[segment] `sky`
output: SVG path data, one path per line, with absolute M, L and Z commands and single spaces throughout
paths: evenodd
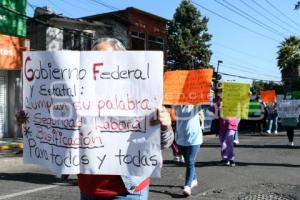
M 300 10 L 296 11 L 294 7 L 296 0 L 192 0 L 193 5 L 199 10 L 202 16 L 206 16 L 209 20 L 208 25 L 208 33 L 213 35 L 212 39 L 209 43 L 211 44 L 211 51 L 213 53 L 210 64 L 217 68 L 218 59 L 223 62 L 219 64 L 219 72 L 229 74 L 234 76 L 222 75 L 224 81 L 246 83 L 252 83 L 252 79 L 246 79 L 245 77 L 261 80 L 274 81 L 281 81 L 281 75 L 278 69 L 276 58 L 279 44 L 286 38 L 292 35 L 299 36 L 300 30 Z M 134 7 L 168 19 L 172 19 L 176 9 L 182 0 L 95 0 L 27 0 L 27 16 L 33 16 L 35 6 L 47 6 L 52 8 L 56 13 L 65 16 L 74 18 L 97 14 L 114 11 L 130 7 Z M 244 78 L 234 77 L 236 76 L 241 76 Z

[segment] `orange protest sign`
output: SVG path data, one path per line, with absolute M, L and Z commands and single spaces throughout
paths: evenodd
M 26 43 L 30 44 L 28 39 L 20 38 L 12 36 L 4 35 L 0 35 L 0 69 L 21 69 L 22 65 L 22 51 L 26 50 L 25 46 L 25 42 Z
M 264 103 L 268 103 L 275 102 L 276 100 L 276 94 L 275 90 L 261 90 L 260 92 L 261 98 Z
M 192 105 L 201 104 L 209 104 L 210 96 L 210 89 L 213 72 L 213 69 L 200 69 L 198 70 L 185 70 L 169 71 L 164 74 L 164 104 L 174 105 L 179 104 L 194 104 Z

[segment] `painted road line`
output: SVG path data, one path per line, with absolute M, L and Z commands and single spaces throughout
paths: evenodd
M 28 194 L 38 192 L 44 190 L 52 189 L 53 188 L 58 187 L 58 185 L 50 185 L 52 186 L 48 186 L 37 188 L 30 190 L 23 191 L 7 195 L 1 196 L 0 195 L 0 200 L 3 200 L 12 198 Z

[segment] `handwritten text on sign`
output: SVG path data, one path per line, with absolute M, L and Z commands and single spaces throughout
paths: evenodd
M 198 70 L 182 70 L 166 72 L 164 75 L 164 104 L 195 104 L 193 105 L 200 104 L 209 104 L 210 98 L 210 87 L 213 73 L 212 69 L 200 69 Z
M 222 98 L 223 102 L 222 103 L 222 117 L 235 117 L 243 119 L 248 119 L 249 104 L 250 94 L 250 85 L 248 84 L 236 83 L 223 83 Z
M 91 52 L 62 51 L 60 52 L 30 52 L 24 53 L 23 68 L 24 85 L 23 90 L 23 107 L 29 118 L 24 131 L 24 158 L 25 162 L 42 165 L 56 173 L 71 174 L 85 173 L 100 174 L 111 174 L 145 176 L 159 176 L 159 169 L 161 157 L 160 152 L 160 126 L 150 126 L 150 121 L 155 115 L 157 107 L 162 104 L 163 61 L 162 52 L 101 52 L 97 51 Z
M 295 117 L 298 118 L 300 114 L 300 100 L 282 100 L 277 102 L 277 112 L 279 117 L 282 118 L 291 118 Z

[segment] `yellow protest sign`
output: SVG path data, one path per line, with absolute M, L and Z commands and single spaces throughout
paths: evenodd
M 237 83 L 223 83 L 222 94 L 222 111 L 221 113 L 222 117 L 235 117 L 243 119 L 247 119 L 248 117 L 249 106 L 250 90 L 250 86 L 249 84 Z

